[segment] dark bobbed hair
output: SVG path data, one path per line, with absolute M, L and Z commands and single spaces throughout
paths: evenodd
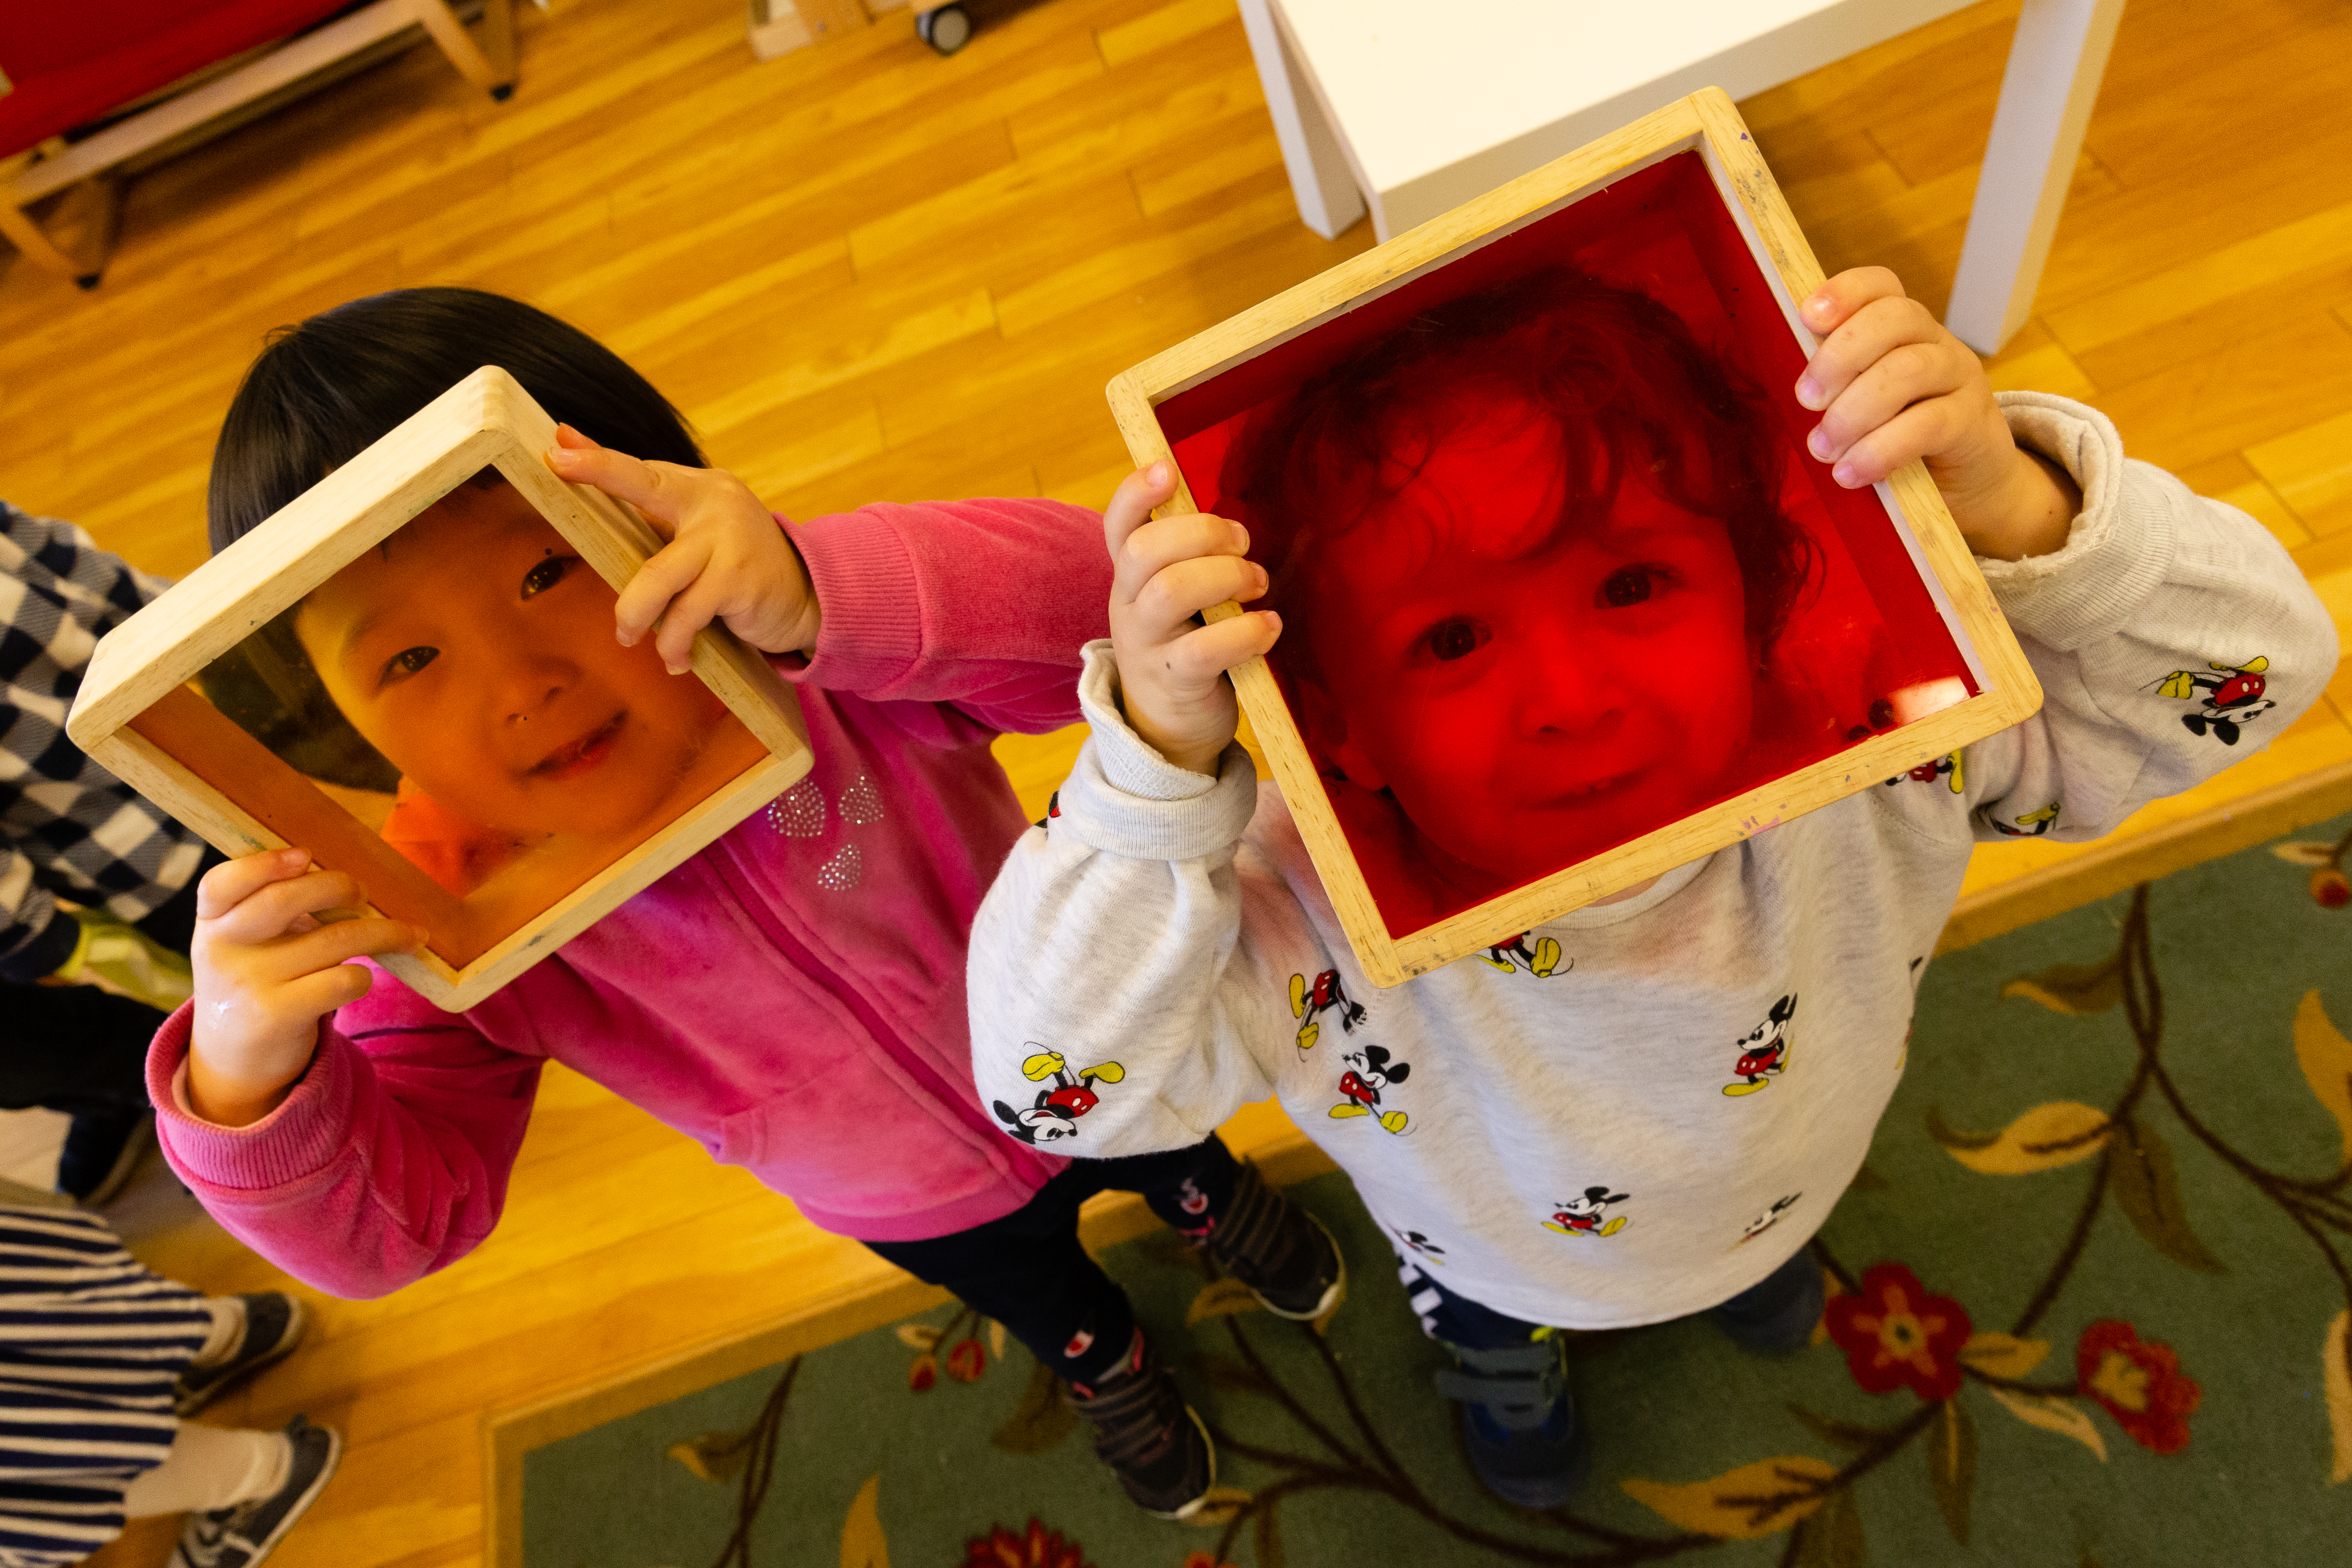
M 1311 617 L 1316 591 L 1315 560 L 1401 494 L 1435 447 L 1464 427 L 1483 392 L 1523 402 L 1557 428 L 1565 456 L 1570 500 L 1558 518 L 1531 520 L 1524 553 L 1605 513 L 1621 482 L 1644 483 L 1685 511 L 1722 520 L 1744 577 L 1748 637 L 1768 651 L 1806 587 L 1819 549 L 1778 501 L 1786 459 L 1760 392 L 1698 343 L 1677 315 L 1648 295 L 1551 267 L 1431 308 L 1303 382 L 1287 399 L 1254 413 L 1228 453 L 1220 478 L 1220 506 L 1251 528 L 1254 554 L 1273 580 L 1265 603 L 1291 618 Z M 1303 643 L 1290 655 L 1297 664 L 1307 660 Z
M 472 288 L 436 287 L 395 290 L 358 298 L 272 332 L 237 390 L 223 424 L 209 478 L 208 519 L 211 548 L 222 550 L 473 371 L 488 364 L 504 368 L 558 422 L 568 423 L 598 442 L 634 455 L 691 466 L 708 465 L 683 418 L 652 384 L 616 355 L 577 329 L 523 302 Z
M 209 536 L 217 553 L 474 371 L 486 364 L 502 367 L 555 419 L 630 455 L 698 467 L 707 464 L 680 414 L 644 377 L 585 333 L 531 306 L 491 293 L 458 287 L 419 287 L 363 297 L 272 332 L 233 398 L 215 454 L 208 491 Z M 299 770 L 317 779 L 361 789 L 390 791 L 399 776 L 337 710 L 294 633 L 289 610 L 209 666 L 199 679 L 215 706 Z

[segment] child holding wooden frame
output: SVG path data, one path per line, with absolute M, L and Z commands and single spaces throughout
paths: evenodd
M 419 934 L 396 920 L 318 918 L 364 903 L 363 889 L 294 848 L 233 860 L 200 884 L 194 1000 L 160 1031 L 148 1062 L 162 1141 L 175 1170 L 228 1229 L 299 1277 L 346 1296 L 384 1293 L 464 1256 L 495 1227 L 542 1061 L 558 1059 L 613 1088 L 797 1202 L 803 1212 L 993 1316 L 1072 1386 L 1105 1458 L 1139 1505 L 1172 1517 L 1198 1508 L 1214 1479 L 1208 1437 L 1076 1231 L 1078 1204 L 1108 1186 L 1138 1191 L 1276 1311 L 1308 1319 L 1337 1306 L 1340 1262 L 1327 1235 L 1211 1136 L 1132 1162 L 1068 1161 L 1058 1151 L 1118 1063 L 1088 1056 L 1031 1062 L 1018 1147 L 973 1101 L 962 978 L 968 922 L 1022 820 L 988 744 L 999 730 L 1046 731 L 1076 719 L 1076 649 L 1102 628 L 1097 515 L 1055 502 L 1008 500 L 873 507 L 783 528 L 730 476 L 709 469 L 677 415 L 643 377 L 582 333 L 521 304 L 466 289 L 415 289 L 353 301 L 282 334 L 250 371 L 226 421 L 212 478 L 214 546 L 224 549 L 483 362 L 501 364 L 563 427 L 551 466 L 638 507 L 671 541 L 585 622 L 557 601 L 590 579 L 497 476 L 459 488 L 300 603 L 292 624 L 332 695 L 394 765 L 481 828 L 579 827 L 614 802 L 665 789 L 660 756 L 636 757 L 654 781 L 572 789 L 614 766 L 598 716 L 654 702 L 625 647 L 648 637 L 675 674 L 698 630 L 719 618 L 796 685 L 815 767 L 804 780 L 465 1014 L 445 1013 L 359 956 L 408 948 Z M 478 643 L 529 645 L 521 680 L 495 659 L 436 685 L 434 666 Z M 559 712 L 558 750 L 509 739 Z M 1149 508 L 1131 484 L 1112 507 L 1131 528 Z M 691 724 L 661 732 L 690 750 Z M 556 613 L 568 631 L 525 634 Z
M 1245 528 L 1218 517 L 1181 514 L 1109 535 L 1112 637 L 1089 647 L 1080 694 L 1093 733 L 1049 822 L 1024 836 L 975 923 L 971 980 L 975 1061 L 983 1098 L 1013 1083 L 1027 1054 L 1079 1041 L 1114 1041 L 1126 1075 L 1086 1120 L 1078 1147 L 1115 1156 L 1176 1145 L 1269 1092 L 1348 1172 L 1372 1214 L 1397 1236 L 1414 1310 L 1461 1364 L 1443 1376 L 1481 1478 L 1515 1503 L 1557 1507 L 1572 1496 L 1590 1451 L 1570 1393 L 1562 1330 L 1628 1327 L 1709 1311 L 1737 1340 L 1767 1350 L 1802 1344 L 1822 1313 L 1823 1283 L 1804 1245 L 1857 1169 L 1901 1071 L 1915 988 L 1978 840 L 2034 822 L 2065 839 L 2098 836 L 2147 801 L 2189 787 L 2244 755 L 2182 711 L 2184 671 L 2262 669 L 2279 727 L 2317 698 L 2337 666 L 2333 627 L 2285 551 L 2253 520 L 2124 456 L 2114 427 L 2093 410 L 2045 394 L 1992 394 L 1980 364 L 1882 268 L 1843 273 L 1798 301 L 1804 326 L 1823 339 L 1795 392 L 1822 418 L 1808 444 L 1845 486 L 1869 486 L 1923 458 L 2048 693 L 2042 712 L 1950 759 L 1874 786 L 1391 989 L 1371 991 L 1280 794 L 1255 779 L 1223 673 L 1275 647 L 1283 621 L 1263 609 L 1199 625 L 1195 614 L 1268 591 Z M 1391 539 L 1442 518 L 1501 545 L 1463 591 L 1496 595 L 1568 567 L 1637 521 L 1691 549 L 1731 549 L 1727 520 L 1664 478 L 1635 420 L 1597 425 L 1612 478 L 1605 501 L 1555 528 L 1486 513 L 1496 471 L 1525 466 L 1562 495 L 1584 480 L 1580 444 L 1537 398 L 1496 395 L 1422 424 L 1372 424 L 1411 477 L 1362 523 Z M 1601 737 L 1625 698 L 1606 685 L 1555 705 L 1556 723 Z M 1594 614 L 1631 613 L 1650 597 L 1617 566 L 1587 573 Z M 1737 659 L 1706 667 L 1693 705 L 1737 706 L 1751 675 Z M 1436 616 L 1422 649 L 1433 664 L 1478 643 Z M 1748 598 L 1728 569 L 1712 572 L 1735 630 Z M 1370 656 L 1341 643 L 1324 654 L 1336 685 Z M 1444 767 L 1402 737 L 1389 765 Z M 1163 500 L 1176 478 L 1164 464 L 1142 475 Z

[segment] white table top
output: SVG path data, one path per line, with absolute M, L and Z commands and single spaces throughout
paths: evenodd
M 1972 0 L 1273 0 L 1304 67 L 1333 115 L 1359 172 L 1375 192 L 1387 191 L 1530 135 L 1558 129 L 1566 151 L 1701 86 L 1717 85 L 1738 99 L 1965 6 Z

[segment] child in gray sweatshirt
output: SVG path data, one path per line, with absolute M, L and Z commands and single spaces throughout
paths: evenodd
M 1361 976 L 1283 800 L 1239 748 L 1227 669 L 1272 648 L 1283 622 L 1266 610 L 1202 626 L 1190 618 L 1225 599 L 1258 600 L 1272 583 L 1237 523 L 1185 515 L 1113 532 L 1112 638 L 1089 646 L 1080 691 L 1092 734 L 1047 822 L 1022 839 L 978 915 L 970 954 L 974 1066 L 982 1101 L 1025 1105 L 1050 1058 L 1109 1063 L 1063 1150 L 1097 1158 L 1192 1145 L 1243 1105 L 1272 1094 L 1349 1176 L 1370 1213 L 1396 1237 L 1421 1322 L 1461 1360 L 1441 1386 L 1461 1401 L 1473 1463 L 1499 1494 L 1531 1507 L 1564 1503 L 1580 1477 L 1584 1451 L 1556 1330 L 1629 1327 L 1707 1311 L 1745 1343 L 1801 1344 L 1822 1312 L 1822 1280 L 1804 1248 L 1859 1166 L 1902 1071 L 1916 984 L 1979 840 L 2006 833 L 2088 840 L 2258 748 L 2318 697 L 2337 666 L 2332 624 L 2285 551 L 2252 519 L 2124 455 L 2115 428 L 2095 411 L 2052 395 L 1991 392 L 1980 363 L 1881 268 L 1831 278 L 1800 312 L 1822 340 L 1796 392 L 1822 418 L 1807 444 L 1850 487 L 1923 457 L 2042 681 L 2045 707 L 2017 727 L 1398 988 L 1375 991 Z M 1616 451 L 1601 511 L 1569 527 L 1512 528 L 1512 548 L 1469 568 L 1411 548 L 1414 529 L 1462 527 L 1498 472 L 1560 465 L 1579 448 L 1553 402 L 1472 397 L 1452 428 L 1419 424 L 1383 495 L 1315 565 L 1312 614 L 1293 617 L 1318 669 L 1346 668 L 1348 685 L 1297 698 L 1349 775 L 1399 805 L 1414 863 L 1477 893 L 1498 836 L 1475 802 L 1549 755 L 1586 758 L 1598 793 L 1675 754 L 1709 755 L 1721 740 L 1630 712 L 1622 688 L 1548 674 L 1519 620 L 1528 601 L 1569 607 L 1596 638 L 1701 593 L 1740 549 L 1734 520 L 1694 512 L 1658 475 L 1690 453 Z M 1470 757 L 1412 716 L 1422 691 L 1472 692 L 1484 659 L 1531 696 L 1496 709 L 1491 758 Z M 1352 577 L 1402 551 L 1428 564 L 1405 599 L 1421 615 L 1350 613 Z M 1414 810 L 1416 793 L 1475 805 L 1451 821 Z M 1128 481 L 1153 503 L 1173 487 L 1158 468 Z

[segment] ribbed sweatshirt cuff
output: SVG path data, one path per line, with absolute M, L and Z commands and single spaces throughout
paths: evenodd
M 2172 569 L 2177 545 L 2175 518 L 2164 497 L 2144 486 L 2127 486 L 2121 439 L 2109 419 L 2093 408 L 2045 392 L 2005 392 L 1997 395 L 2016 443 L 2065 467 L 2083 493 L 2083 505 L 2063 549 L 2016 562 L 1979 559 L 1978 564 L 2011 624 L 2049 648 L 2064 653 L 2113 634 L 2137 616 Z
M 853 695 L 883 689 L 903 677 L 919 658 L 922 647 L 917 576 L 911 558 L 887 516 L 891 508 L 875 506 L 793 524 L 778 519 L 806 566 L 822 612 L 818 640 L 809 657 L 785 656 L 772 661 L 785 678 Z
M 321 1024 L 320 1042 L 307 1072 L 276 1111 L 242 1129 L 225 1127 L 198 1119 L 185 1110 L 175 1085 L 187 1057 L 194 1003 L 184 1003 L 169 1017 L 152 1042 L 146 1064 L 147 1084 L 161 1144 L 173 1170 L 192 1186 L 251 1193 L 285 1186 L 310 1176 L 329 1166 L 348 1145 L 355 1118 L 356 1073 L 352 1059 L 358 1050 L 330 1025 Z
M 1227 746 L 1214 779 L 1171 764 L 1136 734 L 1120 711 L 1117 666 L 1108 639 L 1087 644 L 1078 688 L 1082 712 L 1091 732 L 1070 779 L 1062 789 L 1056 824 L 1098 850 L 1129 858 L 1171 861 L 1194 859 L 1228 849 L 1239 841 L 1255 810 L 1256 784 L 1254 765 L 1238 743 Z

